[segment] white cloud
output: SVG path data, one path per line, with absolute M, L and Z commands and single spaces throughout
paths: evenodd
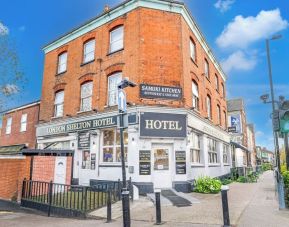
M 264 136 L 264 133 L 261 131 L 256 131 L 255 135 L 256 137 L 260 137 Z
M 19 92 L 19 89 L 17 85 L 13 84 L 7 84 L 3 86 L 2 86 L 1 90 L 4 95 L 7 96 L 15 94 Z
M 224 59 L 221 63 L 225 72 L 228 73 L 234 70 L 248 71 L 254 68 L 257 62 L 257 60 L 255 56 L 247 54 L 240 50 L 238 50 L 230 55 L 227 59 Z
M 7 26 L 5 26 L 1 21 L 0 23 L 0 36 L 8 35 L 9 34 L 9 30 Z
M 220 12 L 224 13 L 225 12 L 229 10 L 232 6 L 234 4 L 235 0 L 218 0 L 214 5 L 214 7 L 220 10 Z
M 17 29 L 22 32 L 23 32 L 27 29 L 26 28 L 23 24 L 23 26 L 21 26 Z
M 247 48 L 250 44 L 262 39 L 264 39 L 274 34 L 275 33 L 285 29 L 288 27 L 288 22 L 284 19 L 282 19 L 279 8 L 274 10 L 264 11 L 259 12 L 259 14 L 255 17 L 251 16 L 247 17 L 244 17 L 241 15 L 236 16 L 224 29 L 216 41 L 217 45 L 222 48 L 230 48 L 228 47 L 237 48 Z

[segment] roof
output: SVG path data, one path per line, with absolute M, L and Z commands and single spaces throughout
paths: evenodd
M 23 149 L 22 152 L 23 155 L 30 155 L 47 154 L 54 154 L 58 155 L 63 154 L 72 154 L 75 152 L 72 150 L 67 150 L 51 149 Z
M 6 110 L 1 112 L 1 114 L 6 114 L 16 111 L 30 107 L 36 105 L 40 104 L 40 100 L 39 100 L 29 103 L 16 107 Z
M 4 146 L 0 147 L 0 155 L 18 155 L 22 154 L 21 150 L 27 147 L 26 146 L 25 144 L 22 144 L 18 145 Z
M 112 8 L 108 11 L 102 13 L 96 17 L 79 26 L 75 28 L 71 31 L 61 36 L 55 40 L 47 44 L 43 49 L 46 54 L 51 51 L 60 47 L 75 39 L 80 37 L 85 34 L 107 23 L 140 7 L 153 9 L 165 11 L 180 14 L 184 19 L 189 26 L 193 33 L 195 34 L 196 38 L 224 80 L 225 82 L 227 77 L 213 53 L 206 40 L 204 36 L 201 32 L 193 17 L 183 2 L 176 1 L 170 0 L 127 0 Z
M 227 108 L 228 112 L 230 112 L 244 110 L 244 102 L 242 98 L 237 98 L 239 99 L 235 99 L 227 100 Z
M 238 143 L 231 141 L 230 143 L 237 148 L 239 148 L 245 151 L 250 152 L 252 151 L 248 150 L 248 148 Z

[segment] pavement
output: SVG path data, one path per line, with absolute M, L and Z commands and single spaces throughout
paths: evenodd
M 228 197 L 230 214 L 230 218 L 232 226 L 249 227 L 289 227 L 289 210 L 281 211 L 278 208 L 278 204 L 274 188 L 273 172 L 268 171 L 261 176 L 257 183 L 233 183 L 229 185 Z M 213 195 L 195 193 L 185 194 L 192 197 L 195 200 L 200 202 L 194 203 L 188 207 L 177 207 L 169 205 L 162 206 L 162 219 L 164 227 L 185 227 L 189 226 L 194 227 L 209 227 L 222 226 L 223 222 L 222 212 L 221 197 L 220 193 Z M 112 210 L 113 222 L 105 224 L 105 220 L 101 220 L 91 219 L 83 220 L 60 218 L 42 216 L 38 215 L 19 212 L 0 212 L 0 227 L 20 226 L 26 227 L 37 226 L 41 227 L 48 226 L 88 226 L 98 226 L 111 227 L 122 226 L 121 208 L 120 204 L 114 204 L 116 208 Z M 131 203 L 131 211 L 132 227 L 144 227 L 153 226 L 155 221 L 155 208 L 153 202 L 148 198 L 143 197 L 138 201 Z M 105 218 L 105 212 L 103 209 L 102 214 Z M 96 214 L 92 216 L 98 216 L 99 212 Z

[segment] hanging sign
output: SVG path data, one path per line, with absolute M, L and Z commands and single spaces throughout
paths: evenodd
M 157 98 L 162 99 L 167 99 L 178 100 L 182 99 L 182 88 L 180 87 L 163 86 L 157 85 L 142 84 L 138 87 L 140 87 L 140 97 L 142 98 L 153 99 Z

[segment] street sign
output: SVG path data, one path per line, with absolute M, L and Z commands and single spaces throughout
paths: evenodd
M 126 99 L 126 94 L 124 90 L 120 89 L 118 91 L 118 110 L 124 112 L 126 112 L 127 108 Z

